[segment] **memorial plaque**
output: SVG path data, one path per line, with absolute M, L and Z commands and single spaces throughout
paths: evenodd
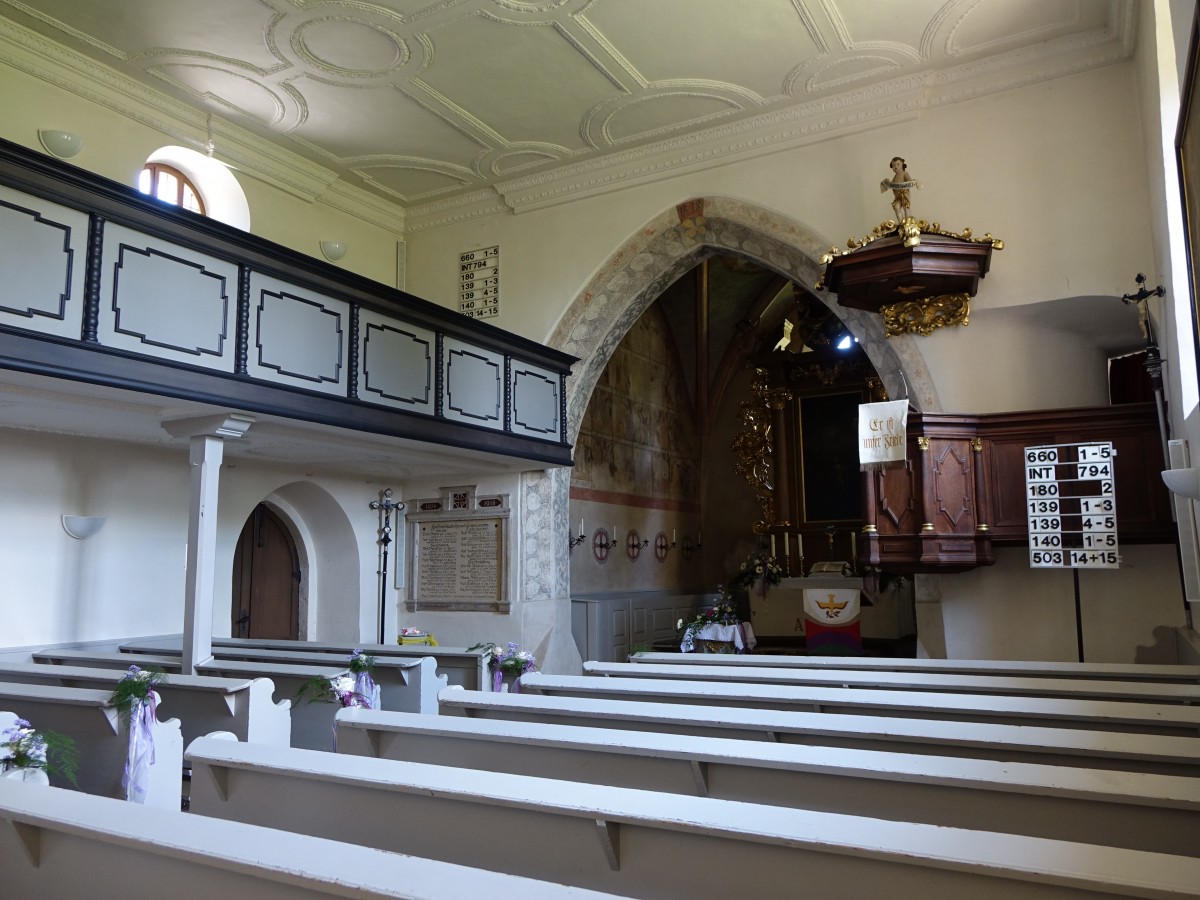
M 422 523 L 419 528 L 416 581 L 416 599 L 420 602 L 497 602 L 500 598 L 502 567 L 501 543 L 502 525 L 499 519 L 481 519 Z
M 409 565 L 406 610 L 485 611 L 506 613 L 510 612 L 509 525 L 512 514 L 506 495 L 477 496 L 474 485 L 442 487 L 442 497 L 414 499 L 406 527 Z

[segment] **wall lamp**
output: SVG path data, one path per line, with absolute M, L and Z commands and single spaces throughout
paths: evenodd
M 106 523 L 106 518 L 95 516 L 62 515 L 61 519 L 62 525 L 67 534 L 78 540 L 86 540 L 100 531 Z
M 337 261 L 341 259 L 346 255 L 347 247 L 345 242 L 329 240 L 320 242 L 320 247 L 323 254 L 329 261 Z
M 61 130 L 43 129 L 38 132 L 39 140 L 45 150 L 54 156 L 63 159 L 70 159 L 77 155 L 82 146 L 82 138 L 72 133 Z
M 1194 468 L 1177 468 L 1162 471 L 1161 475 L 1164 482 L 1170 491 L 1178 496 L 1191 500 L 1200 500 L 1200 469 Z

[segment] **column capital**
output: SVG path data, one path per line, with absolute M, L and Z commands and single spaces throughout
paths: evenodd
M 237 413 L 225 413 L 206 416 L 166 420 L 161 423 L 161 427 L 174 438 L 208 437 L 229 438 L 241 438 L 257 420 L 254 416 Z

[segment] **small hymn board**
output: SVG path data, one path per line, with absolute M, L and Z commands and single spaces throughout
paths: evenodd
M 489 318 L 499 315 L 499 245 L 460 253 L 460 291 L 459 310 L 465 315 L 476 318 Z
M 1115 452 L 1111 442 L 1086 443 L 1027 447 L 1024 452 L 1030 557 L 1030 567 L 1119 568 L 1114 474 Z

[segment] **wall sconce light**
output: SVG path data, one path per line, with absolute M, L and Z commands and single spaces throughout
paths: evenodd
M 82 146 L 82 138 L 69 132 L 60 130 L 43 129 L 38 132 L 39 140 L 45 150 L 54 156 L 61 159 L 70 159 L 77 155 Z
M 586 539 L 584 528 L 584 521 L 581 517 L 580 528 L 577 536 L 569 534 L 569 549 L 572 550 L 578 545 L 583 543 Z
M 343 258 L 346 254 L 347 248 L 343 241 L 320 241 L 320 247 L 323 254 L 329 261 L 337 261 Z
M 1178 468 L 1162 471 L 1161 476 L 1168 489 L 1178 496 L 1190 500 L 1200 500 L 1200 469 L 1194 468 Z
M 63 515 L 61 519 L 62 525 L 67 534 L 78 540 L 85 540 L 99 532 L 106 523 L 106 518 L 94 516 Z

